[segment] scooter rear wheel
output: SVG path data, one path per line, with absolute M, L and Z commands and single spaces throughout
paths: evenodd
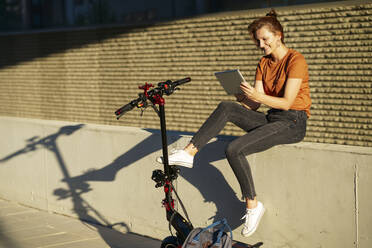
M 183 245 L 181 243 L 180 245 L 178 238 L 173 236 L 168 236 L 170 237 L 167 237 L 162 241 L 161 248 L 179 248 Z

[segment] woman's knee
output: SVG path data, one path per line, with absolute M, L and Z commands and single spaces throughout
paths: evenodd
M 228 159 L 231 158 L 237 158 L 235 157 L 239 156 L 239 147 L 238 147 L 233 143 L 235 142 L 230 142 L 232 143 L 228 144 L 225 150 L 225 154 Z
M 242 140 L 242 137 L 235 139 L 235 140 L 228 144 L 225 150 L 225 154 L 227 159 L 233 159 L 231 160 L 238 158 L 238 157 L 243 158 L 253 153 L 255 153 L 256 147 L 255 149 L 255 144 L 249 145 L 247 145 L 247 141 L 243 139 Z
M 231 101 L 224 101 L 220 102 L 217 108 L 221 109 L 225 111 L 229 111 L 233 108 L 236 107 L 236 103 Z

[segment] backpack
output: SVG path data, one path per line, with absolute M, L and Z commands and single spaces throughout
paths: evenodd
M 232 232 L 230 227 L 227 223 L 226 219 L 222 219 L 204 228 L 195 228 L 190 232 L 182 246 L 182 248 L 232 248 Z M 227 228 L 230 234 L 229 236 L 224 230 Z

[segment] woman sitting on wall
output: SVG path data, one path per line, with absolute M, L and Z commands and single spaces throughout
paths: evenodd
M 169 156 L 169 164 L 189 167 L 193 167 L 193 160 L 196 153 L 223 129 L 227 122 L 231 122 L 246 131 L 246 134 L 233 140 L 227 147 L 226 152 L 227 159 L 240 185 L 243 196 L 246 202 L 246 212 L 242 219 L 245 219 L 242 235 L 249 236 L 253 234 L 257 228 L 265 209 L 262 203 L 257 200 L 251 169 L 245 156 L 266 150 L 276 145 L 300 142 L 305 136 L 307 119 L 310 115 L 310 107 L 311 103 L 308 79 L 308 67 L 303 55 L 293 49 L 287 48 L 284 42 L 283 27 L 277 19 L 277 13 L 272 9 L 267 15 L 252 22 L 248 28 L 251 35 L 258 48 L 265 53 L 257 65 L 254 87 L 243 81 L 240 87 L 243 93 L 236 95 L 237 102 L 224 101 L 220 103 L 183 150 L 177 150 Z M 261 104 L 271 107 L 266 114 L 257 111 Z M 161 157 L 157 161 L 162 162 Z

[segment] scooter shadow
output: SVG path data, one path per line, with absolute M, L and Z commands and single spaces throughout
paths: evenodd
M 225 150 L 229 138 L 226 140 L 218 140 L 208 144 L 196 155 L 193 169 L 181 168 L 180 174 L 182 177 L 199 190 L 205 201 L 214 203 L 216 207 L 216 214 L 211 218 L 215 221 L 223 218 L 227 219 L 229 225 L 233 230 L 239 227 L 242 223 L 241 217 L 244 215 L 245 207 L 245 203 L 240 200 L 237 195 L 241 192 L 235 192 L 226 180 L 225 176 L 221 172 L 217 167 L 212 164 L 213 162 L 225 159 Z M 228 163 L 225 164 L 229 167 Z
M 205 202 L 211 202 L 215 204 L 217 209 L 215 214 L 212 218 L 216 220 L 223 218 L 227 219 L 229 224 L 232 229 L 239 227 L 242 223 L 240 219 L 244 213 L 245 208 L 244 203 L 237 198 L 236 193 L 227 182 L 224 175 L 212 163 L 220 160 L 225 159 L 225 148 L 228 143 L 233 137 L 218 136 L 217 141 L 211 142 L 204 147 L 195 158 L 193 169 L 181 168 L 180 176 L 182 177 L 199 190 Z M 145 129 L 151 133 L 151 135 L 138 144 L 133 147 L 125 153 L 119 156 L 111 163 L 99 169 L 92 169 L 87 172 L 77 176 L 63 179 L 62 181 L 67 181 L 71 186 L 75 186 L 92 181 L 114 181 L 118 172 L 123 169 L 133 164 L 141 158 L 161 149 L 160 137 L 160 132 L 157 130 Z M 169 147 L 175 146 L 179 146 L 178 142 L 183 142 L 182 136 L 190 134 L 173 131 L 168 131 L 168 143 Z

